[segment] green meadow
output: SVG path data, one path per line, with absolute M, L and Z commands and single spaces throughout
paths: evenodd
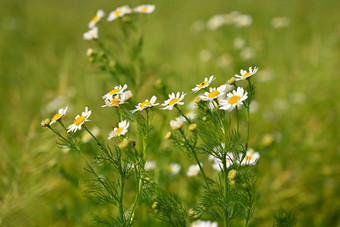
M 40 125 L 45 118 L 52 118 L 59 108 L 70 107 L 63 121 L 67 127 L 86 106 L 93 111 L 87 126 L 91 130 L 97 127 L 99 141 L 107 142 L 108 134 L 118 121 L 114 111 L 104 105 L 103 96 L 117 85 L 117 78 L 103 69 L 98 62 L 93 62 L 87 55 L 87 49 L 92 48 L 101 55 L 97 41 L 83 39 L 83 34 L 88 31 L 88 24 L 99 8 L 103 9 L 107 15 L 118 7 L 127 4 L 132 8 L 141 4 L 153 4 L 157 7 L 152 14 L 138 15 L 136 29 L 143 34 L 142 57 L 140 76 L 134 85 L 125 79 L 124 75 L 119 75 L 119 80 L 128 85 L 132 92 L 131 110 L 141 101 L 156 95 L 160 104 L 166 100 L 169 93 L 180 91 L 186 92 L 183 110 L 188 111 L 197 94 L 190 91 L 206 77 L 215 76 L 213 87 L 225 83 L 242 69 L 257 66 L 259 70 L 252 78 L 257 91 L 250 113 L 251 124 L 249 146 L 261 155 L 255 169 L 257 176 L 254 213 L 248 226 L 273 226 L 275 214 L 282 208 L 291 211 L 297 217 L 296 226 L 340 226 L 340 139 L 339 68 L 340 2 L 335 0 L 241 1 L 174 0 L 170 1 L 66 1 L 0 0 L 0 9 L 0 226 L 10 227 L 31 226 L 97 226 L 95 215 L 117 215 L 116 208 L 87 198 L 88 182 L 93 176 L 86 170 L 87 164 L 79 153 L 58 146 L 56 134 Z M 158 133 L 154 135 L 148 148 L 148 160 L 155 160 L 156 166 L 149 174 L 165 191 L 174 193 L 182 202 L 188 211 L 196 204 L 203 190 L 204 180 L 200 176 L 188 177 L 186 173 L 189 166 L 195 163 L 163 137 L 171 128 L 169 122 L 178 116 L 176 111 L 160 110 L 160 105 L 154 108 L 153 124 Z M 108 23 L 105 16 L 98 24 L 99 38 L 110 50 L 115 57 L 124 63 L 128 61 L 127 46 L 137 38 L 122 34 L 123 17 Z M 224 24 L 214 30 L 206 24 L 214 15 L 229 14 L 235 11 L 251 16 L 250 25 Z M 148 202 L 138 205 L 135 217 L 135 226 L 161 226 L 167 225 L 153 217 L 154 210 Z M 99 150 L 95 141 L 82 131 L 75 134 L 87 160 L 91 160 Z M 212 168 L 206 154 L 202 154 L 203 168 L 212 179 L 218 178 L 218 172 Z M 133 184 L 126 186 L 126 202 L 133 202 L 135 190 Z M 241 112 L 240 135 L 246 134 L 246 114 Z M 177 163 L 182 167 L 177 175 L 169 174 L 170 163 Z M 139 143 L 136 126 L 132 126 L 130 135 Z M 244 223 L 236 221 L 229 226 L 244 226 Z M 217 221 L 208 216 L 201 216 L 205 220 Z M 188 217 L 187 225 L 194 220 Z M 59 125 L 55 124 L 58 130 L 63 130 Z

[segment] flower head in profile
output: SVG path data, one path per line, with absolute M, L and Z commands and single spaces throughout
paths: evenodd
M 104 107 L 117 107 L 123 104 L 124 104 L 126 97 L 125 99 L 125 94 L 123 93 L 124 94 L 119 94 L 114 96 L 114 97 L 106 99 L 105 100 L 105 105 L 101 106 Z
M 91 20 L 89 23 L 89 25 L 88 25 L 90 29 L 94 27 L 105 15 L 104 11 L 100 9 L 99 9 L 96 14 Z
M 246 155 L 243 160 L 242 159 L 241 165 L 255 165 L 260 157 L 260 154 L 259 153 L 254 151 L 254 149 L 250 148 L 249 148 L 246 153 Z M 242 154 L 240 154 L 240 159 L 242 158 Z
M 68 129 L 67 133 L 71 132 L 69 131 L 76 132 L 77 130 L 81 130 L 82 126 L 85 122 L 89 121 L 88 119 L 91 114 L 92 111 L 90 110 L 89 112 L 88 107 L 85 107 L 85 111 L 80 115 L 78 115 L 76 116 L 73 124 L 69 125 L 67 129 Z
M 53 116 L 49 124 L 50 125 L 51 125 L 56 122 L 60 119 L 66 114 L 68 107 L 63 108 L 65 109 L 59 109 L 58 113 Z
M 183 93 L 177 92 L 177 94 L 173 93 L 169 94 L 169 99 L 165 101 L 162 105 L 162 106 L 166 106 L 165 107 L 161 109 L 167 110 L 165 109 L 172 110 L 175 105 L 184 105 L 184 102 L 181 102 L 184 98 L 186 94 L 182 92 Z
M 196 165 L 190 165 L 186 174 L 188 174 L 186 175 L 190 177 L 194 176 L 197 176 L 199 173 L 200 169 L 198 164 L 194 164 Z
M 139 103 L 136 107 L 136 109 L 131 111 L 133 113 L 138 112 L 136 111 L 141 111 L 150 107 L 156 106 L 160 104 L 159 103 L 155 103 L 157 99 L 157 97 L 156 96 L 152 96 L 152 99 L 151 97 L 150 101 L 147 99 L 141 103 Z
M 129 122 L 125 120 L 120 122 L 119 121 L 118 127 L 114 128 L 109 134 L 108 140 L 109 138 L 109 140 L 115 137 L 121 136 L 126 134 L 128 132 Z
M 203 96 L 200 96 L 200 98 L 204 101 L 212 101 L 212 100 L 217 98 L 221 96 L 225 93 L 226 85 L 222 85 L 217 88 L 211 88 L 210 87 L 209 92 L 205 92 Z
M 258 70 L 258 67 L 254 67 L 254 69 L 251 68 L 253 67 L 249 67 L 249 72 L 248 72 L 245 70 L 241 69 L 240 72 L 241 75 L 236 74 L 235 77 L 236 77 L 236 81 L 244 80 L 250 77 L 255 74 Z
M 99 35 L 98 37 L 98 28 L 96 27 L 94 27 L 87 32 L 83 34 L 83 39 L 86 40 L 98 39 Z
M 126 101 L 130 100 L 133 96 L 132 92 L 130 91 L 132 90 L 128 90 L 123 93 L 124 97 L 124 101 Z
M 183 118 L 185 117 L 179 116 L 181 117 L 177 117 L 175 120 L 171 120 L 170 123 L 170 125 L 173 130 L 176 130 L 181 129 L 184 124 L 185 119 Z
M 134 12 L 139 13 L 143 13 L 148 14 L 152 13 L 155 9 L 155 5 L 151 5 L 149 4 L 147 5 L 141 5 L 134 8 Z
M 218 223 L 216 222 L 207 221 L 201 220 L 197 220 L 193 222 L 192 222 L 190 226 L 193 227 L 218 227 Z
M 243 101 L 247 99 L 248 98 L 247 93 L 248 95 L 247 91 L 244 91 L 244 89 L 240 87 L 238 87 L 237 90 L 233 90 L 233 91 L 228 93 L 227 95 L 227 99 L 225 100 L 221 100 L 220 103 L 221 106 L 220 109 L 231 111 L 236 107 L 239 108 L 243 105 Z
M 101 97 L 104 99 L 112 99 L 114 95 L 122 94 L 127 88 L 127 86 L 125 83 L 123 86 L 119 85 L 114 87 L 114 89 L 113 89 L 103 96 Z
M 212 75 L 209 79 L 207 78 L 204 79 L 204 81 L 196 85 L 196 87 L 191 90 L 194 92 L 196 92 L 200 90 L 209 86 L 211 82 L 216 78 Z
M 130 14 L 132 11 L 129 6 L 125 5 L 120 7 L 119 7 L 110 13 L 108 17 L 107 21 L 110 21 L 108 22 L 115 20 L 120 17 L 122 17 L 127 14 Z

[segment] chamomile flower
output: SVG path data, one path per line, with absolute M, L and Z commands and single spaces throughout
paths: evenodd
M 193 227 L 218 227 L 218 223 L 217 222 L 205 221 L 201 220 L 197 220 L 193 222 L 192 222 L 190 226 Z
M 130 100 L 133 96 L 132 92 L 129 90 L 128 90 L 124 92 L 124 101 L 126 101 Z
M 221 171 L 222 168 L 223 170 L 223 164 L 221 160 L 211 155 L 210 155 L 208 159 L 213 162 L 212 167 L 213 169 L 217 171 Z M 233 154 L 229 152 L 228 151 L 226 158 L 226 168 L 229 168 L 232 164 L 233 166 Z
M 127 14 L 129 14 L 133 11 L 128 7 L 130 6 L 125 5 L 120 7 L 119 7 L 110 13 L 108 17 L 107 21 L 109 21 L 109 22 L 117 19 L 118 18 L 123 16 Z
M 115 137 L 122 136 L 120 135 L 124 135 L 128 132 L 129 122 L 125 120 L 120 122 L 119 121 L 118 127 L 113 129 L 109 134 L 108 140 L 109 138 L 109 140 Z
M 96 14 L 91 20 L 89 23 L 89 28 L 93 28 L 105 15 L 104 11 L 100 9 L 99 9 Z
M 254 151 L 255 150 L 251 148 L 250 147 L 246 153 L 246 155 L 243 160 L 242 159 L 241 165 L 255 165 L 260 157 L 260 154 L 259 153 Z M 242 158 L 242 154 L 240 154 L 240 159 Z
M 92 29 L 87 32 L 83 34 L 83 39 L 86 40 L 98 39 L 99 35 L 98 37 L 98 29 L 97 27 L 93 27 Z
M 50 125 L 51 125 L 60 119 L 66 114 L 68 107 L 63 108 L 65 109 L 59 109 L 58 113 L 53 116 L 49 124 Z
M 170 123 L 170 125 L 173 130 L 176 130 L 181 129 L 184 124 L 185 119 L 183 118 L 185 117 L 179 116 L 181 117 L 177 117 L 175 120 L 171 120 Z
M 82 126 L 85 122 L 89 121 L 88 119 L 92 112 L 91 109 L 89 112 L 88 107 L 85 107 L 85 111 L 80 115 L 78 115 L 76 116 L 73 124 L 69 125 L 67 129 L 68 129 L 67 133 L 71 132 L 69 131 L 76 132 L 77 130 L 81 130 Z
M 171 175 L 173 176 L 178 174 L 179 173 L 181 169 L 181 165 L 177 163 L 170 163 L 170 164 L 167 169 L 170 174 Z
M 212 100 L 217 98 L 221 96 L 225 93 L 226 85 L 222 85 L 217 88 L 211 88 L 210 87 L 209 92 L 205 92 L 203 96 L 200 96 L 200 98 L 204 101 L 212 101 Z
M 236 74 L 235 77 L 236 77 L 236 81 L 244 80 L 253 75 L 258 71 L 258 67 L 254 67 L 254 69 L 251 68 L 253 67 L 249 67 L 249 72 L 248 72 L 245 70 L 241 69 L 240 72 L 241 75 Z
M 221 100 L 220 103 L 221 106 L 220 109 L 231 111 L 236 107 L 239 108 L 243 105 L 243 101 L 247 99 L 249 97 L 247 96 L 248 92 L 246 91 L 244 91 L 244 89 L 240 87 L 238 87 L 237 90 L 233 90 L 233 91 L 228 93 L 227 95 L 227 99 L 225 100 Z
M 159 103 L 155 103 L 157 99 L 157 97 L 156 96 L 152 96 L 152 99 L 151 97 L 150 101 L 147 99 L 141 103 L 139 103 L 136 107 L 136 109 L 131 111 L 133 113 L 135 113 L 137 111 L 141 111 L 150 107 L 156 106 L 160 104 Z
M 107 99 L 105 99 L 105 105 L 101 106 L 104 107 L 117 107 L 121 105 L 125 102 L 125 94 L 121 94 L 117 95 L 111 98 Z
M 204 79 L 204 81 L 196 85 L 196 87 L 191 90 L 194 92 L 196 92 L 202 89 L 203 88 L 207 87 L 211 84 L 210 83 L 216 78 L 212 75 L 209 79 L 207 78 Z
M 114 89 L 113 89 L 103 96 L 101 97 L 104 99 L 108 99 L 113 98 L 114 95 L 120 94 L 124 92 L 127 88 L 127 86 L 125 83 L 123 86 L 119 85 L 114 87 Z
M 145 164 L 144 169 L 147 171 L 152 170 L 156 168 L 156 164 L 155 161 L 146 161 Z
M 188 174 L 186 175 L 190 177 L 194 176 L 197 176 L 199 173 L 200 169 L 198 164 L 194 164 L 196 165 L 190 165 L 186 174 Z
M 151 4 L 147 5 L 141 5 L 134 8 L 134 12 L 141 13 L 149 14 L 153 12 L 155 9 L 155 5 L 150 5 Z
M 187 93 L 183 93 L 177 92 L 177 94 L 173 93 L 169 94 L 169 99 L 165 101 L 162 105 L 162 106 L 166 106 L 165 107 L 161 109 L 167 110 L 165 109 L 172 110 L 175 105 L 184 105 L 184 102 L 181 102 L 184 98 L 186 94 Z

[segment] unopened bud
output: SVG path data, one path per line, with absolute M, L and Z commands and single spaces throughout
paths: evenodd
M 233 180 L 235 177 L 237 173 L 237 171 L 233 169 L 234 170 L 230 170 L 228 174 L 228 176 L 229 180 Z
M 229 85 L 233 85 L 236 81 L 236 78 L 235 77 L 231 77 L 227 82 Z
M 158 202 L 155 201 L 152 206 L 152 209 L 155 209 L 157 207 L 158 203 Z
M 234 180 L 230 180 L 229 183 L 230 187 L 231 186 L 235 185 L 235 181 Z
M 164 138 L 168 140 L 169 139 L 172 137 L 172 133 L 170 131 L 168 132 L 167 133 Z
M 124 149 L 129 145 L 129 139 L 125 138 L 120 142 L 119 147 L 119 148 Z
M 197 126 L 197 124 L 193 123 L 194 124 L 190 124 L 188 128 L 191 132 L 192 131 L 196 130 Z
M 207 119 L 207 117 L 205 116 L 201 119 L 204 121 L 208 120 Z
M 49 125 L 50 121 L 50 119 L 46 118 L 48 119 L 46 119 L 41 122 L 41 126 L 43 127 L 47 127 Z

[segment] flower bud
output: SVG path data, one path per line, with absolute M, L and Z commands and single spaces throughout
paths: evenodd
M 119 147 L 121 149 L 125 149 L 129 144 L 129 139 L 125 138 L 120 142 Z
M 231 77 L 227 82 L 227 84 L 232 85 L 236 82 L 236 78 L 235 77 Z
M 233 169 L 234 170 L 230 170 L 228 174 L 228 178 L 229 180 L 233 180 L 235 177 L 237 173 L 237 171 Z
M 181 129 L 184 124 L 184 122 L 183 117 L 179 117 L 174 120 L 171 120 L 170 123 L 170 125 L 173 130 L 177 130 Z
M 190 130 L 188 131 L 193 131 L 197 129 L 197 124 L 193 123 L 194 124 L 190 124 L 188 128 Z
M 229 183 L 230 187 L 231 186 L 235 185 L 235 181 L 234 180 L 230 180 Z
M 50 119 L 46 118 L 48 119 L 46 119 L 41 122 L 41 126 L 43 127 L 47 127 L 49 125 L 50 121 Z
M 172 134 L 169 130 L 169 133 L 168 131 L 164 138 L 168 140 L 169 139 L 171 139 L 172 135 Z

